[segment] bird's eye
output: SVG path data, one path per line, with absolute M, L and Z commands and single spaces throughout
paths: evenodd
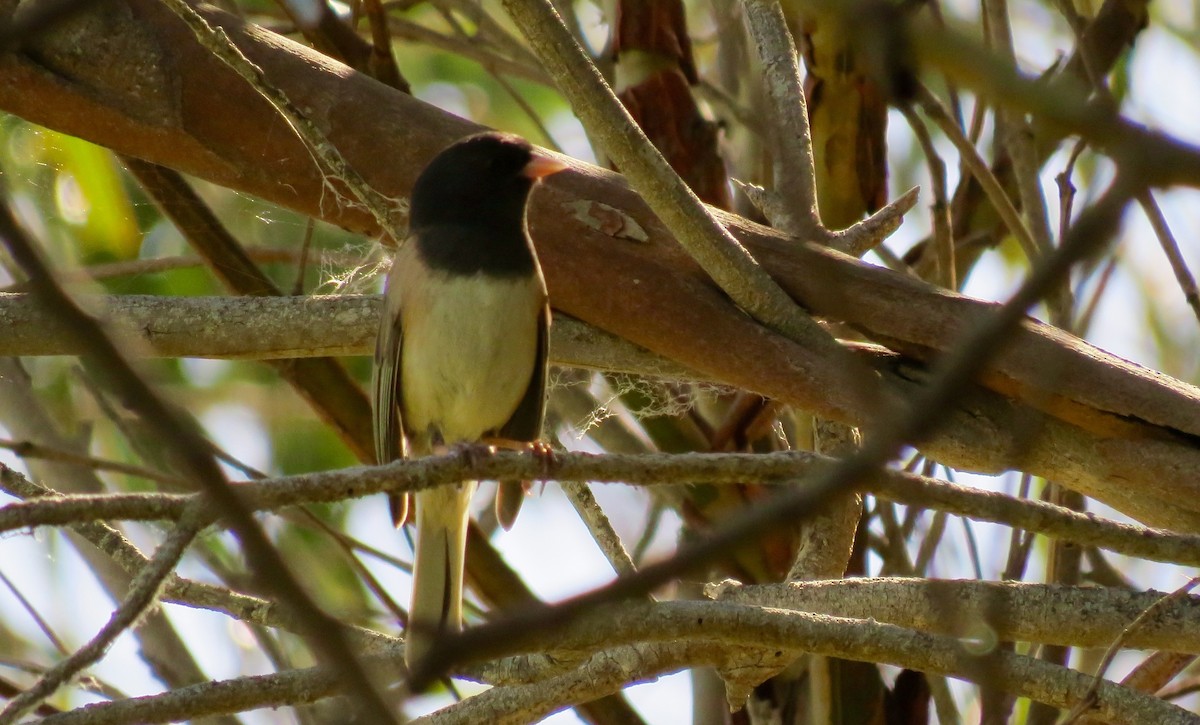
M 488 169 L 494 171 L 503 169 L 507 163 L 506 154 L 502 153 L 494 153 L 496 154 L 491 154 L 488 160 Z

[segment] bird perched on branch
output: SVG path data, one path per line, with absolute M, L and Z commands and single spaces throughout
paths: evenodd
M 545 282 L 527 230 L 525 206 L 535 183 L 567 167 L 516 136 L 486 132 L 457 142 L 436 156 L 418 177 L 412 192 L 409 235 L 397 253 L 386 281 L 384 308 L 376 347 L 373 392 L 376 454 L 381 463 L 412 455 L 440 454 L 456 446 L 534 444 L 541 434 L 545 395 L 549 314 Z M 470 501 L 476 482 L 427 489 L 415 495 L 417 530 L 412 601 L 407 634 L 406 660 L 410 667 L 427 652 L 440 633 L 461 627 L 463 570 Z M 519 483 L 502 483 L 497 506 L 502 523 L 510 523 L 523 492 Z M 407 501 L 392 497 L 392 519 L 399 527 L 407 517 Z

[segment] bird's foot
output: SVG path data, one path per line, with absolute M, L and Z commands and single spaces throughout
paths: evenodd
M 539 440 L 527 444 L 527 451 L 540 463 L 543 477 L 549 478 L 557 462 L 555 450 L 549 444 L 543 441 Z
M 555 453 L 550 444 L 540 440 L 531 442 L 525 441 L 518 441 L 505 438 L 487 438 L 483 441 L 490 446 L 494 452 L 498 449 L 510 450 L 517 452 L 529 453 L 541 464 L 543 477 L 548 477 L 555 463 Z

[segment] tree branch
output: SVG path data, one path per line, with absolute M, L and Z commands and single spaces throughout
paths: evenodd
M 293 707 L 312 703 L 337 694 L 339 690 L 339 675 L 335 667 L 315 667 L 306 669 L 202 683 L 176 689 L 162 694 L 88 705 L 41 720 L 45 725 L 130 725 L 134 723 L 166 723 L 241 712 L 261 708 Z
M 229 519 L 252 569 L 263 584 L 271 588 L 289 607 L 293 607 L 304 626 L 306 638 L 315 651 L 342 669 L 345 688 L 357 695 L 363 716 L 373 723 L 387 723 L 395 721 L 379 692 L 374 688 L 333 621 L 301 587 L 273 545 L 231 489 L 194 421 L 185 420 L 178 410 L 168 407 L 133 369 L 112 340 L 105 335 L 97 322 L 82 310 L 62 291 L 34 245 L 13 218 L 5 200 L 0 196 L 0 236 L 13 259 L 28 278 L 33 295 L 59 318 L 68 332 L 127 407 L 155 430 L 166 454 L 193 486 L 197 487 Z
M 1017 611 L 1043 612 L 1054 621 L 1024 622 L 1021 617 L 995 623 L 997 636 L 1006 637 L 1038 628 L 1053 641 L 1102 642 L 1120 632 L 1130 618 L 1112 617 L 1094 631 L 1075 615 L 1083 605 L 1094 611 L 1116 606 L 1133 611 L 1158 596 L 1098 589 L 954 582 L 930 584 L 912 580 L 861 580 L 739 588 L 739 595 L 814 593 L 818 596 L 857 589 L 857 596 L 846 596 L 841 602 L 855 611 L 883 612 L 916 619 L 951 636 L 921 632 L 869 618 L 860 619 L 722 602 L 625 603 L 602 608 L 555 636 L 531 631 L 525 647 L 547 652 L 594 651 L 581 665 L 561 674 L 536 668 L 529 683 L 498 687 L 431 716 L 429 723 L 474 722 L 481 711 L 497 722 L 524 722 L 668 671 L 726 660 L 732 647 L 767 648 L 764 657 L 783 660 L 800 651 L 883 662 L 976 682 L 985 673 L 995 686 L 1060 707 L 1068 707 L 1089 693 L 1093 677 L 1008 652 L 978 657 L 966 654 L 957 638 L 961 633 L 929 597 L 964 598 L 969 609 L 973 597 L 1000 597 Z M 294 693 L 302 682 L 312 685 L 313 698 L 301 697 L 303 703 L 331 693 L 328 670 L 312 669 L 197 686 L 155 696 L 93 706 L 49 721 L 57 725 L 164 721 L 168 712 L 175 718 L 272 705 L 283 688 Z M 1194 716 L 1156 698 L 1103 681 L 1096 689 L 1096 716 L 1113 723 L 1194 723 Z M 1196 625 L 1178 617 L 1191 617 L 1194 607 L 1180 604 L 1173 609 L 1179 629 L 1163 628 L 1145 644 L 1166 640 L 1172 631 L 1197 631 Z M 1061 617 L 1076 622 L 1065 635 L 1053 626 Z M 838 606 L 833 595 L 816 609 Z M 905 594 L 902 605 L 890 600 Z M 221 710 L 207 709 L 224 700 Z M 507 666 L 519 668 L 519 657 Z M 98 719 L 84 719 L 90 710 Z
M 1136 592 L 1112 588 L 966 580 L 932 580 L 907 578 L 865 578 L 746 586 L 730 581 L 708 585 L 704 594 L 717 601 L 845 617 L 877 620 L 920 631 L 966 638 L 984 637 L 981 627 L 990 628 L 996 640 L 1028 642 L 1081 647 L 1107 647 L 1150 607 L 1159 607 L 1143 626 L 1129 630 L 1121 647 L 1194 653 L 1200 646 L 1200 633 L 1188 634 L 1200 614 L 1196 611 L 1197 597 L 1177 597 L 1164 604 L 1161 591 Z M 1081 610 L 1089 613 L 1087 617 L 1076 616 Z
M 589 133 L 598 139 L 610 157 L 655 214 L 706 273 L 739 306 L 758 321 L 804 347 L 828 357 L 827 363 L 838 360 L 849 367 L 826 364 L 812 371 L 826 383 L 852 397 L 871 398 L 878 394 L 868 371 L 850 360 L 832 337 L 796 305 L 744 247 L 716 219 L 672 169 L 626 111 L 585 52 L 579 47 L 548 0 L 504 0 L 504 5 Z
M 157 599 L 163 584 L 201 528 L 198 515 L 202 507 L 198 502 L 194 502 L 185 511 L 150 561 L 134 578 L 122 602 L 99 632 L 81 648 L 49 669 L 31 686 L 19 695 L 9 701 L 0 713 L 0 724 L 9 725 L 44 701 L 67 681 L 77 676 L 86 668 L 100 660 L 119 636 L 132 626 Z
M 0 59 L 0 107 L 38 122 L 364 232 L 377 231 L 363 210 L 324 203 L 323 181 L 306 153 L 264 100 L 202 49 L 174 17 L 150 0 L 130 0 L 137 20 L 109 17 L 105 24 L 80 22 L 77 36 L 97 51 L 85 64 L 49 40 L 37 43 L 37 52 Z M 858 425 L 878 418 L 872 406 L 820 382 L 838 362 L 762 330 L 712 287 L 641 200 L 610 173 L 575 163 L 575 170 L 556 175 L 534 199 L 531 222 L 555 307 L 714 379 L 773 398 L 830 419 Z M 1020 395 L 1050 415 L 1031 424 L 1044 435 L 1023 436 L 1031 421 L 1014 419 L 1006 403 L 981 403 L 921 445 L 923 452 L 950 466 L 989 473 L 1016 467 L 1063 482 L 1141 518 L 1165 525 L 1200 528 L 1170 509 L 1191 497 L 1192 436 L 1200 436 L 1200 394 L 1194 388 L 1111 357 L 1045 325 L 1026 320 L 984 377 L 987 385 L 1008 395 Z M 390 196 L 406 196 L 418 169 L 450 140 L 477 128 L 351 72 L 283 39 L 208 8 L 204 9 L 298 106 L 323 122 L 332 141 L 373 186 Z M 930 360 L 954 347 L 961 331 L 972 328 L 992 307 L 788 238 L 734 216 L 712 212 L 790 294 L 819 315 L 846 322 L 860 332 L 917 360 Z M 1200 169 L 1200 152 L 1156 134 L 1133 128 L 1112 139 L 1133 154 L 1144 141 L 1155 154 L 1170 154 L 1177 173 L 1184 158 Z M 1075 102 L 1036 87 L 1028 83 L 1005 89 L 1058 114 Z M 121 50 L 136 47 L 155 62 L 140 62 Z M 1143 486 L 1156 490 L 1151 501 L 1131 492 Z M 239 113 L 211 115 L 212 107 L 234 107 Z M 147 43 L 147 27 L 160 42 Z
M 546 463 L 520 453 L 502 452 L 486 457 L 441 456 L 392 463 L 385 466 L 351 469 L 259 480 L 236 485 L 245 506 L 254 511 L 275 511 L 288 506 L 344 501 L 387 492 L 413 491 L 465 480 L 536 479 L 630 483 L 640 485 L 675 485 L 681 480 L 715 484 L 760 483 L 794 485 L 835 463 L 833 459 L 810 453 L 795 451 L 769 454 L 617 454 L 557 453 L 553 462 Z M 973 489 L 900 471 L 884 470 L 858 481 L 858 489 L 901 504 L 940 510 L 977 520 L 993 522 L 1145 559 L 1200 567 L 1200 536 L 1178 534 L 1103 519 L 1040 501 Z M 179 518 L 191 497 L 177 494 L 108 494 L 92 496 L 66 496 L 0 506 L 0 532 L 35 526 L 101 520 L 158 520 Z M 20 497 L 37 495 L 30 483 L 14 470 L 0 466 L 0 486 Z

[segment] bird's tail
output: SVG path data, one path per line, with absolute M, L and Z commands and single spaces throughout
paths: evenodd
M 413 592 L 406 638 L 405 660 L 410 667 L 426 654 L 440 633 L 446 629 L 457 631 L 461 626 L 464 563 L 470 500 L 476 486 L 475 482 L 467 482 L 457 486 L 444 486 L 416 493 L 417 536 L 413 574 Z

